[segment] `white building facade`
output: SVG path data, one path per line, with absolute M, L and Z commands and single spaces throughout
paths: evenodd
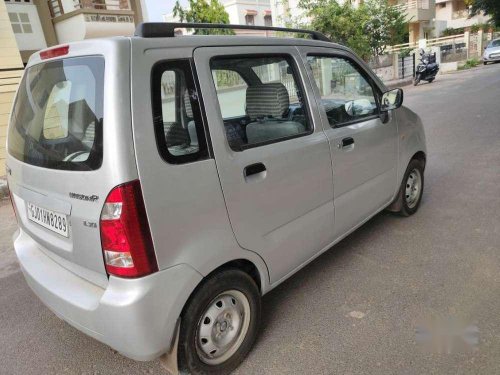
M 247 25 L 264 26 L 273 26 L 271 4 L 270 0 L 220 0 L 221 4 L 225 7 L 227 13 L 231 24 Z
M 144 0 L 0 0 L 5 3 L 9 19 L 23 62 L 27 62 L 30 55 L 37 51 L 54 45 L 93 38 L 113 36 L 128 36 L 133 34 L 136 24 L 143 19 Z
M 436 0 L 436 10 L 434 26 L 436 36 L 440 36 L 443 30 L 447 28 L 451 28 L 455 29 L 462 28 L 467 28 L 475 25 L 484 24 L 488 22 L 490 18 L 482 14 L 477 15 L 469 18 L 469 10 L 464 0 Z
M 47 48 L 47 45 L 41 23 L 36 6 L 32 0 L 15 1 L 11 0 L 7 0 L 5 3 L 9 18 L 19 50 L 22 51 L 34 51 Z

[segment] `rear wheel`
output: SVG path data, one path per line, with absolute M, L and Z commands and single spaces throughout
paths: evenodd
M 255 282 L 249 275 L 242 271 L 234 269 L 219 272 L 210 277 L 195 291 L 182 316 L 179 343 L 179 368 L 192 374 L 227 374 L 236 368 L 243 360 L 251 349 L 257 336 L 260 320 L 261 303 L 259 290 Z
M 435 78 L 432 78 L 428 80 L 428 83 L 432 83 L 433 82 Z

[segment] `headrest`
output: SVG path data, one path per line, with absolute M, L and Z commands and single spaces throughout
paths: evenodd
M 265 117 L 282 118 L 289 109 L 289 97 L 287 89 L 282 83 L 269 83 L 256 86 L 249 86 L 246 91 L 246 110 L 249 117 L 253 119 Z
M 185 90 L 184 97 L 184 102 L 186 114 L 186 116 L 190 119 L 194 118 L 192 108 L 190 101 L 190 98 L 188 90 Z

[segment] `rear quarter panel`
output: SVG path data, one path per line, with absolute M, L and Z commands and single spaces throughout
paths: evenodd
M 132 112 L 135 155 L 157 259 L 160 270 L 180 264 L 188 264 L 204 276 L 225 263 L 237 259 L 245 259 L 251 261 L 259 271 L 264 293 L 269 283 L 268 270 L 263 260 L 254 252 L 242 249 L 236 241 L 230 225 L 215 162 L 212 157 L 205 160 L 182 164 L 170 164 L 162 159 L 156 144 L 153 123 L 153 116 L 151 100 L 151 76 L 153 65 L 160 61 L 191 58 L 194 47 L 168 47 L 170 40 L 132 38 L 132 68 L 131 72 Z

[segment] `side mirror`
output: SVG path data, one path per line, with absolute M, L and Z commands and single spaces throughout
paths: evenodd
M 399 88 L 397 88 L 386 92 L 382 95 L 380 112 L 386 112 L 399 108 L 403 103 L 403 90 Z

